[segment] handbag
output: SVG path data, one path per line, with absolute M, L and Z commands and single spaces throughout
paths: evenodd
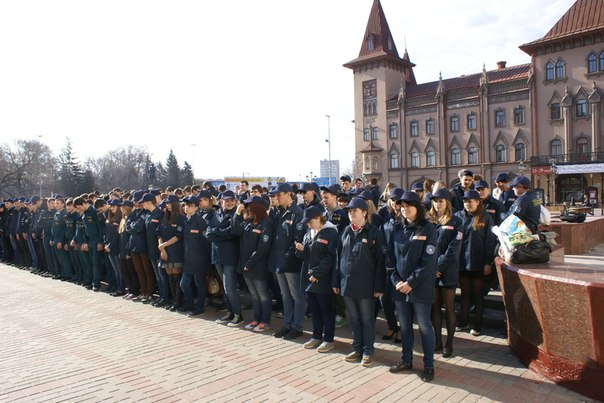
M 212 296 L 222 296 L 224 293 L 224 289 L 222 281 L 216 268 L 214 265 L 211 265 L 206 275 L 206 289 L 207 295 Z
M 546 241 L 538 240 L 534 240 L 516 247 L 512 254 L 512 263 L 519 264 L 528 264 L 545 263 L 549 261 L 549 256 L 551 252 L 551 246 Z

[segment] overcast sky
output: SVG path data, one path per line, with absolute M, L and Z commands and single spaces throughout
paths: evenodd
M 81 161 L 127 144 L 146 145 L 155 161 L 165 161 L 171 147 L 181 164 L 186 160 L 194 166 L 196 177 L 251 176 L 284 176 L 295 181 L 319 170 L 319 159 L 327 159 L 328 113 L 331 117 L 332 159 L 340 159 L 341 169 L 351 168 L 354 152 L 353 74 L 341 65 L 357 57 L 373 0 L 284 0 L 156 1 L 152 0 L 86 1 L 0 1 L 0 142 L 7 143 L 18 137 L 41 140 L 58 153 L 69 136 Z M 568 9 L 575 0 L 426 0 L 420 1 L 382 0 L 382 5 L 401 57 L 406 44 L 419 83 L 437 80 L 440 71 L 444 78 L 480 72 L 484 62 L 488 70 L 495 69 L 497 60 L 507 60 L 508 66 L 531 62 L 517 46 L 542 37 Z

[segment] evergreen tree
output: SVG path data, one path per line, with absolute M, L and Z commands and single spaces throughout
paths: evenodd
M 59 166 L 58 179 L 59 191 L 63 193 L 64 196 L 73 196 L 79 194 L 80 186 L 83 175 L 83 171 L 75 156 L 74 157 L 71 141 L 67 136 L 65 146 L 62 150 L 59 156 Z
M 182 168 L 181 175 L 182 185 L 184 186 L 189 185 L 193 185 L 194 183 L 194 177 L 192 168 L 190 164 L 186 161 L 185 161 L 183 165 L 183 170 Z
M 79 185 L 79 191 L 75 194 L 90 193 L 96 188 L 94 175 L 91 169 L 88 168 L 83 171 Z
M 180 186 L 181 180 L 181 170 L 179 166 L 178 162 L 171 148 L 166 164 L 167 184 L 169 186 L 177 187 Z

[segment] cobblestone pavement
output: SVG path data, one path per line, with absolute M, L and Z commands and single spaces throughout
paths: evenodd
M 475 338 L 466 333 L 458 334 L 454 343 L 455 355 L 447 360 L 437 356 L 435 381 L 423 383 L 418 376 L 422 368 L 420 338 L 416 337 L 415 369 L 408 373 L 390 374 L 388 368 L 400 357 L 400 345 L 382 342 L 380 336 L 386 329 L 385 321 L 379 319 L 374 367 L 368 368 L 344 362 L 342 357 L 350 351 L 350 334 L 347 328 L 336 329 L 336 350 L 325 354 L 303 348 L 301 344 L 308 339 L 309 334 L 294 341 L 279 340 L 267 335 L 213 323 L 222 314 L 209 307 L 203 316 L 195 318 L 112 297 L 104 293 L 94 293 L 76 285 L 40 277 L 13 267 L 0 265 L 1 280 L 0 289 L 0 402 L 89 401 L 219 401 L 338 401 L 343 402 L 386 401 L 505 401 L 577 402 L 588 400 L 582 396 L 552 383 L 529 371 L 510 353 L 501 330 L 486 330 L 486 334 Z M 275 319 L 272 327 L 279 328 L 279 320 Z

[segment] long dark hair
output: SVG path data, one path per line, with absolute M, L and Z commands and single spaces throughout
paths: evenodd
M 426 214 L 426 209 L 423 203 L 416 203 L 412 202 L 414 203 L 405 203 L 412 206 L 416 208 L 417 212 L 416 219 L 412 222 L 419 226 L 423 226 L 427 223 Z M 409 222 L 405 219 L 405 221 Z
M 471 214 L 473 216 L 473 220 L 472 227 L 474 231 L 477 231 L 486 224 L 486 219 L 484 207 L 483 208 L 482 202 L 479 201 L 477 208 L 475 212 Z
M 253 224 L 258 224 L 262 221 L 268 218 L 268 216 L 267 211 L 263 205 L 256 203 L 250 203 L 248 207 L 248 212 L 249 210 L 250 215 L 248 219 L 249 221 L 255 223 Z
M 181 206 L 180 202 L 170 202 L 171 208 L 171 210 L 166 209 L 166 214 L 164 214 L 162 224 L 167 225 L 171 225 L 177 222 L 178 217 L 183 215 Z

